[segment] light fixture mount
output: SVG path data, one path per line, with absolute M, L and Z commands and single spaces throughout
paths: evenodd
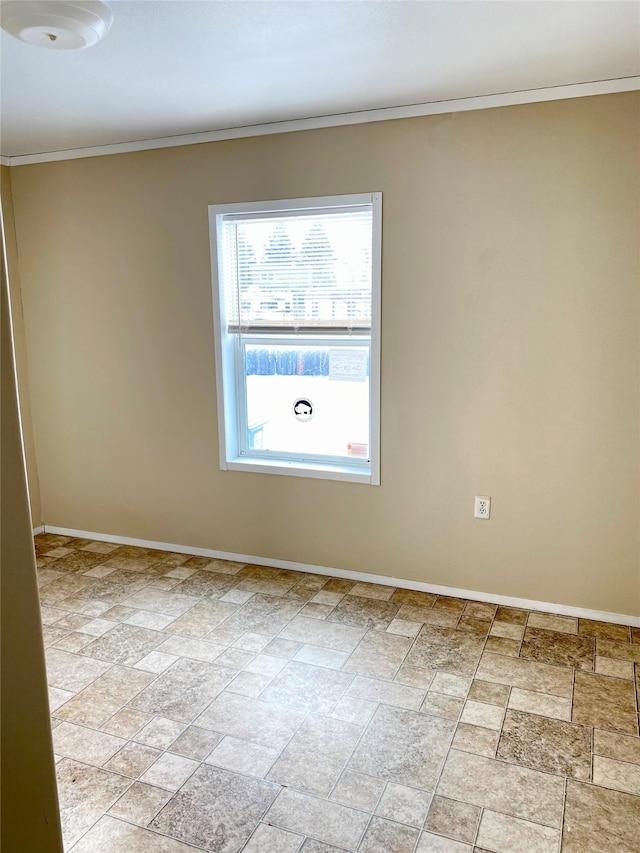
M 108 34 L 113 22 L 113 13 L 107 4 L 101 0 L 9 0 L 0 4 L 0 16 L 2 28 L 11 35 L 29 44 L 55 50 L 75 50 L 93 46 Z

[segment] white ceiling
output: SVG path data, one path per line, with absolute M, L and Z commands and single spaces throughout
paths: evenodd
M 115 21 L 108 37 L 93 48 L 72 52 L 42 50 L 1 33 L 1 154 L 10 157 L 381 108 L 632 77 L 640 74 L 640 3 L 627 1 L 561 2 L 430 0 L 288 0 L 111 0 Z

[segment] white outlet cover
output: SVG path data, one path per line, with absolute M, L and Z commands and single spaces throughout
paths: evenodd
M 483 496 L 475 495 L 474 517 L 479 519 L 486 520 L 490 519 L 491 505 L 491 496 Z

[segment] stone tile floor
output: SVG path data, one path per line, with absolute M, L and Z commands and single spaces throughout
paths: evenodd
M 640 629 L 302 573 L 42 533 L 36 543 L 65 849 L 74 853 L 182 853 L 195 850 L 254 853 L 432 853 L 638 853 L 640 849 L 640 741 L 638 723 L 640 684 Z

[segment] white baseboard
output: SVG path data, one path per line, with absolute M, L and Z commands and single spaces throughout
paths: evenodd
M 316 574 L 327 575 L 356 581 L 386 585 L 485 602 L 500 605 L 555 614 L 640 627 L 640 617 L 559 604 L 437 585 L 423 582 L 368 573 L 276 559 L 145 540 L 121 536 L 45 525 L 37 531 L 107 542 L 206 557 L 287 569 Z
M 45 532 L 45 528 L 44 525 L 42 525 L 33 529 L 33 535 L 35 536 Z

